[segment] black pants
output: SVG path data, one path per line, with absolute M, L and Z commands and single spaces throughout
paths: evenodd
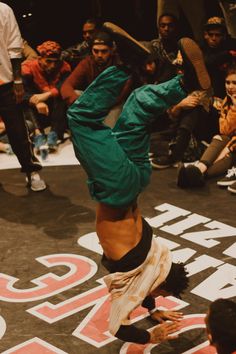
M 204 140 L 210 142 L 214 135 L 219 133 L 219 115 L 217 111 L 212 107 L 210 111 L 208 112 L 205 111 L 202 106 L 198 106 L 190 110 L 186 110 L 180 115 L 179 126 L 180 129 L 184 129 L 191 133 L 199 140 Z
M 198 106 L 190 110 L 183 111 L 180 116 L 178 121 L 176 123 L 176 141 L 172 149 L 172 157 L 174 161 L 181 161 L 188 146 L 192 134 L 198 141 L 204 140 L 208 142 L 211 141 L 212 136 L 218 133 L 219 129 L 219 117 L 217 111 L 212 109 L 209 113 L 204 110 L 202 106 Z
M 46 103 L 49 108 L 49 115 L 47 116 L 38 113 L 36 109 L 27 105 L 24 106 L 25 118 L 31 120 L 34 126 L 34 129 L 39 129 L 43 133 L 45 128 L 50 126 L 52 131 L 55 131 L 60 139 L 63 139 L 63 135 L 67 127 L 67 120 L 66 113 L 67 107 L 65 103 L 61 97 L 51 97 Z
M 7 83 L 9 84 L 0 85 L 0 114 L 5 125 L 10 144 L 14 153 L 15 153 L 22 168 L 21 171 L 27 173 L 40 170 L 42 167 L 37 159 L 33 153 L 32 144 L 30 140 L 25 122 L 22 111 L 20 105 L 16 104 L 15 96 L 13 90 L 13 83 Z

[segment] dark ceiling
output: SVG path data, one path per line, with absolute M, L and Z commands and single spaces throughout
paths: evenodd
M 13 9 L 17 18 L 23 37 L 29 41 L 33 46 L 45 40 L 52 39 L 59 41 L 64 47 L 79 41 L 81 38 L 81 31 L 83 22 L 88 18 L 93 17 L 100 17 L 102 21 L 111 21 L 121 26 L 138 39 L 143 40 L 153 38 L 157 36 L 156 21 L 156 0 L 148 0 L 148 6 L 146 0 L 113 1 L 111 0 L 69 0 L 65 1 L 61 0 L 2 0 L 10 5 Z
M 157 0 L 82 0 L 2 0 L 12 7 L 17 18 L 23 37 L 34 47 L 45 40 L 55 40 L 61 43 L 64 48 L 80 41 L 81 37 L 82 25 L 85 20 L 92 17 L 100 17 L 102 21 L 111 21 L 122 27 L 138 40 L 149 40 L 157 37 L 156 17 L 157 13 Z M 206 0 L 206 11 L 208 16 L 220 15 L 218 3 L 216 0 Z M 191 35 L 191 29 L 184 16 L 181 16 L 180 20 L 182 35 Z

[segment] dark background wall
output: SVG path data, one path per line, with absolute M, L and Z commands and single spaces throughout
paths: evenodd
M 157 37 L 156 17 L 157 11 L 157 0 L 121 0 L 119 1 L 113 0 L 20 0 L 2 0 L 13 8 L 16 16 L 23 36 L 33 47 L 45 40 L 56 40 L 61 43 L 64 48 L 81 40 L 81 31 L 83 22 L 88 18 L 93 17 L 100 17 L 102 21 L 111 21 L 121 26 L 132 35 L 139 40 L 149 40 Z M 207 16 L 217 15 L 221 15 L 217 0 L 206 0 L 206 7 Z M 180 22 L 183 35 L 191 35 L 191 29 L 184 16 L 181 16 Z

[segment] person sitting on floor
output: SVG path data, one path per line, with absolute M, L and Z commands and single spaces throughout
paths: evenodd
M 159 62 L 158 73 L 158 82 L 164 82 L 176 76 L 177 72 L 177 68 L 174 63 L 177 57 L 178 52 L 178 48 L 179 30 L 178 32 L 179 25 L 178 20 L 175 16 L 170 13 L 163 13 L 158 20 L 158 27 L 159 35 L 157 39 L 153 39 L 151 42 L 153 53 L 155 53 Z
M 146 47 L 150 52 L 150 54 L 147 58 L 142 66 L 140 67 L 139 72 L 139 85 L 153 84 L 157 84 L 158 82 L 158 73 L 160 65 L 160 61 L 158 60 L 158 56 L 156 52 L 155 54 L 151 43 L 152 42 L 144 41 L 140 41 L 140 43 Z
M 57 144 L 58 139 L 63 139 L 64 132 L 67 126 L 66 119 L 66 106 L 60 95 L 60 86 L 69 74 L 71 70 L 69 64 L 60 59 L 61 51 L 61 46 L 57 43 L 53 41 L 46 41 L 37 47 L 37 51 L 39 52 L 39 58 L 34 60 L 26 61 L 22 62 L 22 73 L 25 90 L 25 94 L 23 99 L 25 115 L 31 119 L 34 124 L 35 128 L 34 144 L 37 152 L 43 149 L 49 148 L 49 151 L 56 151 L 58 143 Z M 50 130 L 46 138 L 43 129 L 50 125 Z
M 218 97 L 222 99 L 225 97 L 225 78 L 227 67 L 233 64 L 236 60 L 236 39 L 229 38 L 227 31 L 224 19 L 220 17 L 210 17 L 204 26 L 204 40 L 201 49 L 202 49 L 205 61 L 211 80 L 214 93 L 214 96 Z
M 66 61 L 71 65 L 71 69 L 73 70 L 78 64 L 81 60 L 85 58 L 86 56 L 91 55 L 91 47 L 92 39 L 94 35 L 99 29 L 100 25 L 98 20 L 94 19 L 90 18 L 92 19 L 87 19 L 83 25 L 82 32 L 83 41 L 76 44 L 62 51 L 62 59 Z
M 204 97 L 204 92 L 198 91 L 194 91 L 176 105 L 169 108 L 165 114 L 165 121 L 170 121 L 168 130 L 159 133 L 159 141 L 163 134 L 167 140 L 166 144 L 168 143 L 167 147 L 160 155 L 158 147 L 152 150 L 158 155 L 151 158 L 151 164 L 154 169 L 162 169 L 174 166 L 177 167 L 182 161 L 189 162 L 195 161 L 200 158 L 207 145 L 211 140 L 213 136 L 219 132 L 219 114 L 213 106 L 213 100 L 209 102 L 208 95 Z M 178 53 L 178 60 L 176 60 L 176 65 L 178 69 L 178 74 L 183 73 L 182 64 L 182 59 L 180 53 Z
M 141 305 L 146 307 L 154 316 L 155 302 L 153 298 L 159 295 L 167 295 L 171 294 L 178 296 L 187 288 L 188 284 L 187 272 L 183 264 L 176 264 L 172 262 L 170 250 L 157 239 L 153 238 L 152 229 L 142 217 L 137 204 L 137 199 L 142 190 L 150 183 L 151 168 L 148 157 L 150 137 L 149 127 L 150 123 L 171 106 L 178 103 L 190 92 L 197 89 L 206 91 L 210 90 L 210 80 L 206 70 L 201 52 L 195 42 L 188 38 L 184 38 L 178 43 L 184 57 L 184 76 L 178 76 L 168 82 L 158 85 L 144 85 L 134 90 L 126 101 L 114 128 L 110 129 L 103 122 L 109 110 L 113 106 L 130 76 L 135 63 L 145 60 L 149 52 L 123 30 L 110 22 L 103 25 L 110 30 L 120 53 L 123 65 L 111 66 L 101 72 L 85 91 L 69 108 L 67 112 L 75 154 L 88 175 L 88 185 L 91 197 L 98 202 L 96 213 L 96 230 L 99 240 L 104 252 L 102 263 L 110 273 L 104 279 L 111 295 L 111 307 L 109 319 L 109 329 L 111 334 L 122 340 L 143 344 L 148 343 L 158 343 L 164 340 L 173 338 L 169 335 L 179 329 L 178 321 L 183 316 L 179 313 L 172 312 L 171 316 L 156 314 L 157 318 L 172 319 L 174 323 L 167 322 L 153 328 L 150 332 L 136 327 L 130 323 L 130 316 L 134 309 Z M 131 47 L 132 58 L 128 57 L 128 47 Z
M 229 299 L 218 299 L 210 304 L 205 320 L 208 337 L 210 344 L 216 348 L 218 354 L 236 354 L 236 303 Z
M 200 143 L 201 140 L 210 140 L 214 134 L 218 133 L 218 115 L 215 120 L 210 119 L 211 115 L 210 113 L 211 105 L 209 105 L 208 97 L 205 105 L 204 98 L 201 92 L 195 91 L 190 94 L 179 103 L 168 110 L 167 112 L 173 123 L 172 134 L 172 138 L 169 143 L 169 148 L 167 152 L 169 154 L 163 154 L 162 156 L 158 156 L 152 159 L 151 164 L 154 169 L 162 169 L 174 166 L 178 166 L 182 161 L 186 161 L 186 156 L 189 150 L 189 146 L 192 141 L 194 144 L 195 148 L 188 157 L 192 161 L 196 161 L 200 156 L 200 152 L 202 153 L 206 146 Z M 213 114 L 211 118 L 216 118 Z
M 92 55 L 88 56 L 80 62 L 63 84 L 61 88 L 61 94 L 63 98 L 66 102 L 69 107 L 92 82 L 100 73 L 110 66 L 115 65 L 119 63 L 119 57 L 115 51 L 114 45 L 113 41 L 111 37 L 107 32 L 103 31 L 98 31 L 94 36 L 92 42 Z M 126 97 L 130 91 L 127 87 L 127 93 L 123 93 Z
M 193 165 L 191 164 L 186 167 L 183 164 L 178 171 L 177 185 L 182 188 L 195 187 L 203 186 L 205 181 L 205 176 L 211 177 L 223 174 L 232 166 L 234 161 L 236 148 L 236 65 L 233 65 L 228 68 L 225 83 L 226 91 L 227 95 L 222 104 L 222 106 L 219 124 L 220 124 L 220 135 L 214 136 L 210 144 L 201 157 L 199 162 Z

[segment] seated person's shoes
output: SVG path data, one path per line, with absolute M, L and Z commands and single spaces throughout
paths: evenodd
M 152 159 L 151 162 L 151 166 L 155 169 L 164 169 L 170 167 L 176 167 L 178 164 L 178 162 L 174 162 L 170 155 L 164 155 Z
M 236 194 L 236 182 L 234 182 L 234 183 L 228 186 L 227 190 L 230 192 L 234 194 Z
M 221 187 L 227 187 L 235 183 L 236 181 L 236 167 L 232 167 L 230 170 L 229 168 L 225 177 L 218 181 L 217 180 L 217 185 Z
M 195 166 L 193 165 L 188 165 L 186 168 L 183 163 L 178 170 L 177 185 L 178 187 L 183 188 L 201 187 L 204 185 L 205 181 L 204 176 L 200 170 Z
M 44 134 L 37 134 L 39 135 L 35 135 L 33 139 L 33 143 L 35 148 L 36 153 L 39 154 L 40 154 L 40 150 L 42 146 L 43 147 L 46 143 L 46 138 Z
M 58 142 L 57 144 L 58 138 L 58 136 L 56 132 L 55 131 L 51 131 L 48 133 L 47 140 L 47 144 L 49 148 L 49 151 L 52 152 L 56 152 L 58 148 Z

